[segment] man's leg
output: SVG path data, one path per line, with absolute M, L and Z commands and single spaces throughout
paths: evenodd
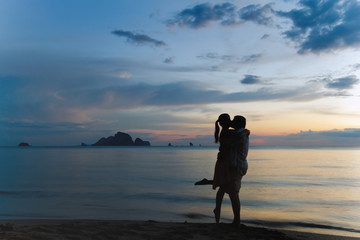
M 240 203 L 239 192 L 231 191 L 233 192 L 229 193 L 230 201 L 231 199 L 232 208 L 234 216 L 233 224 L 238 225 L 240 224 L 240 210 L 241 206 Z

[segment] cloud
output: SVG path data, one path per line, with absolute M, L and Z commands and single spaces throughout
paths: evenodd
M 118 30 L 114 30 L 116 31 L 112 31 L 111 33 L 117 36 L 126 38 L 128 42 L 134 43 L 140 45 L 149 44 L 157 47 L 166 46 L 166 43 L 163 41 L 158 40 L 154 39 L 147 35 L 143 34 L 139 34 L 128 31 Z
M 260 139 L 263 141 L 256 141 L 259 143 L 254 145 L 274 146 L 307 147 L 313 148 L 314 147 L 358 147 L 360 143 L 360 128 L 345 128 L 347 129 L 339 130 L 337 129 L 325 131 L 314 131 L 310 130 L 306 131 L 300 131 L 299 133 L 282 136 L 253 136 L 254 139 Z
M 246 56 L 243 57 L 242 60 L 243 63 L 250 63 L 255 62 L 263 56 L 263 54 L 259 53 L 261 54 L 253 54 Z
M 292 21 L 292 26 L 290 30 L 284 32 L 285 37 L 290 39 L 299 44 L 299 49 L 298 53 L 302 54 L 308 52 L 319 53 L 325 51 L 333 50 L 341 48 L 356 47 L 360 45 L 360 3 L 355 0 L 341 1 L 343 0 L 337 0 L 315 1 L 302 0 L 299 1 L 300 9 L 294 9 L 290 11 L 278 11 L 276 12 L 278 16 L 287 18 Z
M 203 55 L 197 56 L 197 58 L 204 60 L 211 60 L 232 61 L 236 61 L 236 62 L 240 61 L 238 57 L 234 55 L 221 55 L 215 52 L 210 52 Z
M 157 107 L 172 106 L 190 106 L 203 105 L 217 103 L 234 103 L 264 101 L 285 101 L 304 102 L 332 96 L 345 96 L 340 91 L 337 95 L 323 88 L 328 83 L 321 79 L 317 81 L 307 81 L 304 86 L 284 87 L 282 88 L 278 86 L 274 87 L 268 86 L 259 88 L 254 91 L 234 91 L 229 93 L 217 90 L 208 89 L 203 83 L 197 81 L 175 82 L 160 84 L 154 84 L 141 82 L 134 84 L 129 83 L 119 86 L 114 85 L 104 88 L 89 88 L 63 92 L 59 97 L 72 99 L 71 104 L 75 106 L 78 105 L 83 109 L 91 108 L 112 109 L 134 109 L 151 106 Z M 271 85 L 259 76 L 253 75 L 245 75 L 244 78 L 247 83 L 266 85 Z
M 251 75 L 245 75 L 245 77 L 240 81 L 242 84 L 246 84 L 249 85 L 261 83 L 260 77 L 259 76 Z
M 69 122 L 53 122 L 43 121 L 31 122 L 18 119 L 20 120 L 8 121 L 0 120 L 0 131 L 5 134 L 0 135 L 0 145 L 4 146 L 16 146 L 20 141 L 28 142 L 34 146 L 59 146 L 80 145 L 80 142 L 93 143 L 103 136 L 107 136 L 114 133 L 111 131 L 100 131 L 95 127 L 102 123 L 98 121 L 92 121 L 79 123 Z
M 220 21 L 222 25 L 232 21 L 235 16 L 235 11 L 236 7 L 232 4 L 227 2 L 227 3 L 213 5 L 209 3 L 205 3 L 197 5 L 192 8 L 188 8 L 183 10 L 176 15 L 173 19 L 167 21 L 167 25 L 170 26 L 178 25 L 180 27 L 187 27 L 196 29 L 208 26 L 212 22 Z
M 273 21 L 272 16 L 269 15 L 272 13 L 272 9 L 271 5 L 274 5 L 272 4 L 267 4 L 263 6 L 259 5 L 261 4 L 255 4 L 257 5 L 252 4 L 245 7 L 239 10 L 239 15 L 241 20 L 247 21 L 251 21 L 260 25 L 270 25 Z
M 271 36 L 268 34 L 264 34 L 261 38 L 261 40 L 267 39 Z
M 165 59 L 164 62 L 165 63 L 169 64 L 173 64 L 174 62 L 174 58 L 173 57 L 169 57 Z
M 355 84 L 359 83 L 359 79 L 354 75 L 353 75 L 351 76 L 350 76 L 339 78 L 332 80 L 324 80 L 327 82 L 326 87 L 328 88 L 335 89 L 339 90 L 352 89 Z
M 210 52 L 204 55 L 198 56 L 198 58 L 203 59 L 220 59 L 222 58 L 218 53 L 214 52 Z
M 67 89 L 58 90 L 55 98 L 51 89 L 37 90 L 35 98 L 32 94 L 33 90 L 29 85 L 17 85 L 18 87 L 14 89 L 11 84 L 14 83 L 9 82 L 10 85 L 4 88 L 7 93 L 7 101 L 0 103 L 1 110 L 7 111 L 6 118 L 2 117 L 0 120 L 23 119 L 27 119 L 27 121 L 42 122 L 52 121 L 59 122 L 78 122 L 91 121 L 91 114 L 95 112 L 112 111 L 116 111 L 130 109 L 139 109 L 147 107 L 188 106 L 203 105 L 215 103 L 228 103 L 262 101 L 268 100 L 299 101 L 308 101 L 323 97 L 323 93 L 311 90 L 307 87 L 290 89 L 277 90 L 270 88 L 261 88 L 255 91 L 247 92 L 243 91 L 228 93 L 217 90 L 209 90 L 204 85 L 199 82 L 177 82 L 158 85 L 143 83 L 132 84 L 128 85 L 103 87 L 89 86 L 85 88 Z M 26 92 L 20 89 L 26 89 L 30 91 Z
M 272 7 L 275 3 L 270 3 L 265 5 L 255 4 L 251 4 L 240 9 L 233 4 L 228 2 L 213 5 L 209 3 L 198 4 L 193 7 L 182 10 L 171 19 L 166 22 L 168 26 L 176 26 L 197 29 L 207 27 L 214 23 L 219 23 L 223 26 L 235 26 L 243 24 L 246 22 L 252 22 L 256 24 L 268 26 L 272 24 L 274 20 L 274 16 L 278 16 L 291 20 L 291 25 L 289 30 L 283 32 L 284 36 L 297 44 L 299 54 L 303 54 L 308 52 L 317 53 L 334 50 L 341 48 L 356 47 L 360 46 L 360 6 L 360 2 L 356 0 L 350 0 L 346 1 L 340 0 L 330 0 L 318 1 L 300 0 L 298 3 L 300 7 L 289 11 L 275 11 Z M 265 39 L 270 36 L 265 34 L 261 39 Z
M 239 10 L 237 8 L 234 4 L 227 2 L 213 5 L 209 3 L 198 4 L 191 8 L 187 8 L 176 14 L 174 18 L 167 21 L 166 24 L 171 27 L 176 25 L 180 27 L 186 27 L 196 29 L 203 28 L 208 26 L 212 23 L 217 22 L 224 26 L 230 26 L 239 25 L 248 21 L 251 21 L 257 24 L 264 25 L 268 25 L 272 22 L 272 18 L 269 14 L 272 12 L 271 3 L 263 6 L 259 5 L 249 5 Z
M 250 63 L 255 62 L 263 56 L 263 54 L 261 53 L 257 54 L 253 54 L 241 57 L 241 58 L 235 55 L 221 55 L 215 52 L 209 52 L 209 53 L 202 55 L 196 57 L 203 60 L 212 60 L 228 62 L 239 63 L 237 64 L 246 63 Z
M 360 69 L 360 64 L 359 63 L 357 64 L 352 65 L 352 68 L 356 71 Z
M 218 53 L 214 52 L 210 52 L 205 54 L 197 56 L 198 59 L 205 60 L 210 62 L 211 66 L 206 68 L 193 66 L 192 68 L 182 69 L 185 71 L 211 71 L 218 72 L 222 71 L 233 72 L 237 72 L 241 67 L 241 65 L 246 64 L 250 64 L 255 62 L 259 60 L 263 55 L 264 54 L 253 54 L 245 56 L 242 57 L 230 54 L 226 54 L 222 55 Z
M 336 129 L 332 130 L 318 131 L 314 131 L 310 130 L 306 131 L 301 131 L 295 134 L 281 135 L 263 136 L 251 134 L 250 137 L 250 147 L 257 147 L 261 146 L 272 147 L 283 147 L 306 148 L 331 147 L 358 147 L 360 143 L 360 128 L 347 128 L 340 130 Z M 187 134 L 178 135 L 171 133 L 163 136 L 169 139 L 170 136 L 174 139 L 163 142 L 162 144 L 166 144 L 170 142 L 174 145 L 181 145 L 188 146 L 190 141 L 196 145 L 200 144 L 205 145 L 213 145 L 213 135 L 200 135 L 190 136 Z M 147 135 L 141 132 L 141 136 Z M 147 136 L 148 140 L 152 136 Z M 158 132 L 157 135 L 162 136 Z

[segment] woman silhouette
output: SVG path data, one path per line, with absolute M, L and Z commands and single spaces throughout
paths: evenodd
M 214 175 L 213 180 L 204 179 L 195 183 L 195 185 L 211 185 L 214 190 L 219 186 L 216 196 L 216 206 L 214 210 L 215 219 L 218 224 L 220 218 L 221 206 L 224 195 L 226 191 L 225 186 L 229 185 L 231 180 L 229 168 L 230 156 L 230 145 L 228 140 L 230 132 L 229 133 L 229 128 L 231 124 L 231 120 L 229 114 L 224 113 L 219 116 L 217 121 L 215 123 L 215 131 L 214 135 L 215 139 L 215 143 L 219 143 L 220 144 L 214 171 Z M 220 133 L 220 125 L 222 129 Z

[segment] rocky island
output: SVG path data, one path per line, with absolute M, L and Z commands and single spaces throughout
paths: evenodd
M 20 147 L 30 147 L 30 144 L 26 142 L 22 142 L 17 145 Z
M 142 139 L 138 138 L 135 139 L 135 141 L 133 141 L 131 136 L 129 134 L 121 132 L 117 132 L 114 136 L 110 136 L 106 138 L 104 137 L 97 141 L 96 143 L 92 144 L 92 146 L 150 146 L 150 142 L 148 141 L 143 141 Z

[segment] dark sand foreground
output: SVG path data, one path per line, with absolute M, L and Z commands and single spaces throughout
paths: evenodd
M 136 240 L 145 239 L 168 240 L 181 240 L 185 239 L 208 240 L 212 239 L 217 240 L 221 239 L 228 240 L 251 240 L 260 239 L 289 240 L 293 239 L 302 240 L 310 239 L 327 240 L 339 239 L 348 240 L 360 239 L 356 238 L 324 235 L 285 231 L 281 232 L 264 228 L 243 226 L 236 228 L 229 224 L 193 223 L 179 223 L 146 221 L 116 221 L 86 220 L 3 220 L 0 223 L 0 239 L 10 239 L 25 240 L 32 239 L 36 240 L 47 239 L 70 239 L 74 240 L 97 239 L 101 240 L 116 239 Z

